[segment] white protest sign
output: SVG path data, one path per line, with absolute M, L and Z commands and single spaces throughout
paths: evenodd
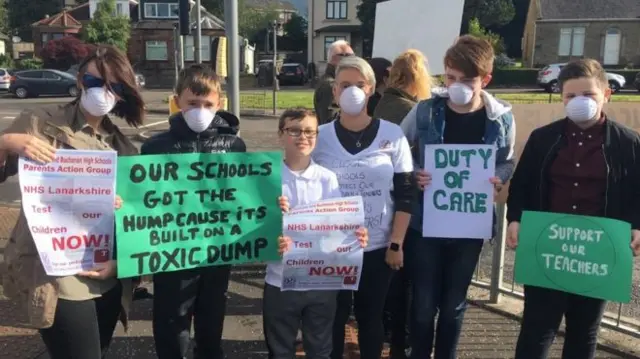
M 283 217 L 284 235 L 290 237 L 293 242 L 291 248 L 283 257 L 283 281 L 281 287 L 282 291 L 293 290 L 357 290 L 360 278 L 363 256 L 363 250 L 355 235 L 357 229 L 364 226 L 365 220 L 362 197 L 357 196 L 320 201 L 312 204 L 296 207 Z
M 432 175 L 432 182 L 424 192 L 423 236 L 438 238 L 467 238 L 490 239 L 492 235 L 493 213 L 493 198 L 494 188 L 490 181 L 495 175 L 495 147 L 491 145 L 471 145 L 453 144 L 451 145 L 427 145 L 425 149 L 425 160 L 424 169 Z
M 117 153 L 113 151 L 97 151 L 57 150 L 55 161 L 44 165 L 23 158 L 19 159 L 19 179 L 22 196 L 22 207 L 43 266 L 47 274 L 53 276 L 67 276 L 98 267 L 112 258 L 113 248 L 115 186 Z
M 408 49 L 415 49 L 420 51 L 427 57 L 431 74 L 435 75 L 444 74 L 444 67 L 443 60 L 446 50 L 452 45 L 460 33 L 464 4 L 464 0 L 395 0 L 377 3 L 373 48 L 373 57 L 383 57 L 391 61 Z

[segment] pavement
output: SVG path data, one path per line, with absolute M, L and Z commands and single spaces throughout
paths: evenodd
M 488 292 L 484 289 L 472 287 L 469 293 L 471 305 L 466 315 L 457 358 L 494 359 L 512 358 L 519 329 L 519 316 L 522 310 L 522 304 L 520 300 L 506 299 L 499 305 L 487 305 Z M 267 358 L 262 329 L 261 304 L 264 270 L 261 265 L 236 266 L 232 275 L 228 294 L 229 298 L 224 328 L 224 348 L 228 359 Z M 23 359 L 49 359 L 36 331 L 25 328 L 20 304 L 2 296 L 2 289 L 0 286 L 0 358 Z M 132 325 L 129 333 L 125 333 L 119 325 L 107 359 L 150 359 L 155 358 L 151 326 L 151 300 L 135 301 L 132 311 Z M 241 134 L 251 151 L 277 150 L 277 119 L 270 117 L 242 116 Z M 17 177 L 0 185 L 0 263 L 3 259 L 3 251 L 19 212 L 20 198 Z M 596 357 L 600 359 L 640 358 L 640 347 L 636 339 L 603 329 L 600 338 L 601 344 Z M 166 115 L 151 113 L 145 129 L 133 129 L 123 124 L 126 132 L 138 147 L 144 138 L 167 128 Z M 6 106 L 0 98 L 0 131 L 7 127 L 16 115 L 23 109 L 34 105 L 27 102 L 15 101 Z M 346 358 L 353 359 L 359 358 L 357 350 L 356 325 L 350 322 L 347 326 Z M 562 336 L 559 336 L 552 348 L 549 359 L 561 358 Z M 485 262 L 478 271 L 484 277 L 488 267 Z M 167 106 L 163 105 L 154 107 L 158 112 Z M 488 243 L 484 252 L 491 252 Z M 297 358 L 304 357 L 301 350 Z M 164 94 L 154 96 L 159 100 Z

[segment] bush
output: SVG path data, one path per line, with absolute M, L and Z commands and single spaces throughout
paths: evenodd
M 73 36 L 66 36 L 60 39 L 52 40 L 47 42 L 41 52 L 41 56 L 45 67 L 65 71 L 73 65 L 78 63 L 88 56 L 94 46 L 85 43 L 79 39 Z
M 469 22 L 468 27 L 468 34 L 473 36 L 487 40 L 493 47 L 496 54 L 502 54 L 505 50 L 505 45 L 503 39 L 497 34 L 482 27 L 478 19 L 473 17 Z
M 0 67 L 7 68 L 13 68 L 13 60 L 10 55 L 5 54 L 1 54 L 0 57 Z
M 18 70 L 22 70 L 41 69 L 43 66 L 43 62 L 41 59 L 37 58 L 28 58 L 26 59 L 18 60 L 16 63 L 16 67 Z
M 537 86 L 537 79 L 538 69 L 522 68 L 507 68 L 503 69 L 495 69 L 492 75 L 493 75 L 490 85 L 498 87 L 508 87 L 512 86 L 525 87 L 533 87 Z

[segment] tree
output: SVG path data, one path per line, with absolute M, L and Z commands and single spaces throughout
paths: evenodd
M 126 52 L 131 30 L 130 20 L 128 17 L 119 15 L 115 16 L 116 8 L 116 0 L 101 0 L 98 5 L 91 21 L 84 27 L 83 38 L 87 43 L 96 44 L 106 44 L 113 45 Z
M 41 59 L 42 57 L 44 67 L 66 71 L 72 66 L 79 63 L 92 52 L 94 46 L 87 44 L 74 36 L 66 36 L 60 39 L 51 40 L 47 42 L 41 52 Z
M 482 27 L 500 27 L 505 25 L 512 21 L 515 15 L 515 8 L 512 0 L 465 0 L 463 14 L 463 27 L 468 24 L 471 19 L 476 18 Z
M 224 0 L 201 0 L 201 5 L 209 12 L 215 16 L 221 19 L 224 19 Z
M 307 45 L 308 31 L 308 25 L 307 20 L 303 17 L 294 13 L 290 20 L 285 24 L 283 29 L 286 37 L 291 44 L 291 46 L 298 50 L 306 49 Z
M 239 22 L 238 27 L 240 35 L 246 38 L 253 38 L 262 30 L 269 27 L 271 22 L 278 19 L 278 14 L 273 6 L 261 7 L 253 7 L 247 4 L 246 0 L 238 0 L 238 12 Z
M 361 32 L 363 40 L 363 57 L 369 57 L 372 55 L 374 31 L 375 25 L 375 19 L 376 7 L 378 3 L 383 2 L 388 0 L 364 0 L 357 6 L 357 17 L 361 22 Z
M 8 20 L 9 28 L 13 33 L 21 37 L 22 40 L 28 42 L 32 41 L 32 30 L 31 25 L 36 22 L 42 19 L 47 15 L 52 15 L 56 14 L 62 10 L 60 1 L 42 0 L 31 0 L 27 1 L 17 0 L 4 0 L 6 1 L 5 5 L 8 12 Z
M 469 22 L 468 27 L 468 34 L 487 40 L 493 46 L 495 54 L 500 54 L 504 53 L 505 49 L 503 40 L 499 35 L 484 28 L 480 25 L 480 21 L 476 18 L 472 18 Z
M 8 25 L 8 21 L 7 4 L 6 0 L 0 0 L 0 34 L 5 34 L 5 35 L 9 33 Z

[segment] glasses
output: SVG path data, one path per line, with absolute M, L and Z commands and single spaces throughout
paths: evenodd
M 104 79 L 98 78 L 89 74 L 84 74 L 82 78 L 82 83 L 85 89 L 93 88 L 97 88 L 104 87 L 106 83 Z M 115 94 L 122 97 L 124 92 L 124 86 L 119 83 L 111 83 L 110 85 L 113 90 Z
M 288 135 L 292 137 L 299 137 L 304 134 L 305 138 L 313 138 L 317 136 L 318 132 L 319 131 L 315 130 L 307 129 L 303 130 L 299 128 L 284 128 L 283 131 L 284 132 Z
M 336 55 L 336 56 L 343 57 L 350 57 L 355 55 L 352 53 L 339 53 L 337 54 Z

